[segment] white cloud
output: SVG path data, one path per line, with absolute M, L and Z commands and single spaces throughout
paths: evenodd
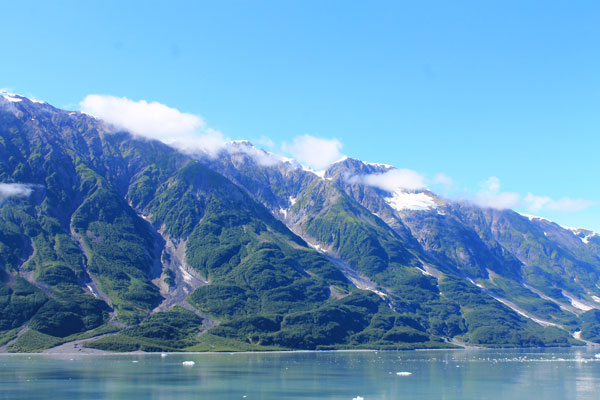
M 552 202 L 552 200 L 550 197 L 540 196 L 536 196 L 529 192 L 524 199 L 525 203 L 527 204 L 527 208 L 532 211 L 538 211 L 544 208 L 548 204 Z
M 508 209 L 516 207 L 521 203 L 521 197 L 518 193 L 504 192 L 500 192 L 500 181 L 497 177 L 493 176 L 482 182 L 480 191 L 476 193 L 473 199 L 474 202 L 481 207 L 499 209 Z
M 492 176 L 487 179 L 481 183 L 482 191 L 486 192 L 497 193 L 499 192 L 500 188 L 500 179 L 494 176 Z
M 288 153 L 300 163 L 309 167 L 319 170 L 323 169 L 332 163 L 338 160 L 343 156 L 340 151 L 343 145 L 338 139 L 330 139 L 320 138 L 309 135 L 302 135 L 294 138 L 291 144 L 283 142 L 282 147 L 283 152 Z
M 356 175 L 349 178 L 346 180 L 351 183 L 357 183 L 376 187 L 389 192 L 393 192 L 400 189 L 410 190 L 425 189 L 424 177 L 415 171 L 407 169 L 392 169 L 381 174 Z
M 32 193 L 33 189 L 32 185 L 28 184 L 12 183 L 0 183 L 0 201 L 6 198 L 14 196 L 23 196 L 27 197 Z
M 281 158 L 277 156 L 255 147 L 248 142 L 244 141 L 235 141 L 230 143 L 227 149 L 234 157 L 238 154 L 244 154 L 254 159 L 259 165 L 269 167 L 277 164 L 281 162 Z
M 268 149 L 273 149 L 275 146 L 275 142 L 271 139 L 263 135 L 258 139 L 254 141 L 259 145 L 266 147 Z
M 505 192 L 501 193 L 480 192 L 474 197 L 474 202 L 481 207 L 487 208 L 502 209 L 509 209 L 517 207 L 520 203 L 521 197 L 518 193 Z
M 573 199 L 566 197 L 556 200 L 554 200 L 546 196 L 536 196 L 529 192 L 524 199 L 525 205 L 530 211 L 537 212 L 541 210 L 545 210 L 561 212 L 579 212 L 597 204 L 595 201 L 579 199 Z
M 520 208 L 525 209 L 531 212 L 549 211 L 569 213 L 582 211 L 599 203 L 590 200 L 576 199 L 565 197 L 561 199 L 555 200 L 547 196 L 539 196 L 529 193 L 524 197 L 517 193 L 505 192 L 500 191 L 501 187 L 500 180 L 493 176 L 482 182 L 481 189 L 472 199 L 476 204 L 482 207 L 499 209 Z
M 439 173 L 435 175 L 433 179 L 433 183 L 436 184 L 442 185 L 448 188 L 452 187 L 454 183 L 452 178 L 447 175 L 443 173 Z
M 226 140 L 220 132 L 207 127 L 202 118 L 196 115 L 185 113 L 157 102 L 148 102 L 144 100 L 134 101 L 124 97 L 119 97 L 93 94 L 86 97 L 80 104 L 82 111 L 99 118 L 119 128 L 129 131 L 134 134 L 161 141 L 187 152 L 193 152 L 201 150 L 213 155 L 225 146 Z

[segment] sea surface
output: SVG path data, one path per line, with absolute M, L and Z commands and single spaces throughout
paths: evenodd
M 0 399 L 248 399 L 338 399 L 342 400 L 363 399 L 507 399 L 511 400 L 600 399 L 600 356 L 598 348 L 568 348 L 562 349 L 467 350 L 421 351 L 255 353 L 203 354 L 55 355 L 0 355 Z M 183 361 L 194 361 L 192 366 L 184 366 Z

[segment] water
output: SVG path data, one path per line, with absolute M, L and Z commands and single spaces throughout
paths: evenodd
M 511 399 L 598 399 L 600 387 L 600 359 L 593 358 L 598 349 L 565 349 L 475 350 L 389 352 L 347 352 L 239 354 L 171 354 L 163 358 L 160 354 L 108 355 L 0 355 L 0 399 L 190 399 L 338 399 L 351 400 L 359 396 L 365 399 Z M 195 361 L 195 366 L 184 367 L 182 361 Z M 396 372 L 412 372 L 410 376 L 399 376 Z

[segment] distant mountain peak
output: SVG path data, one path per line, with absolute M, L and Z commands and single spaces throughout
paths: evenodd
M 31 98 L 22 95 L 9 92 L 0 92 L 0 96 L 9 101 L 10 102 L 16 103 L 20 102 L 24 100 L 28 101 L 32 103 L 44 104 L 48 104 L 44 101 Z
M 529 219 L 531 221 L 537 220 L 544 221 L 548 222 L 553 223 L 553 221 L 543 217 L 532 215 L 524 213 L 518 213 L 522 216 Z
M 596 232 L 589 230 L 580 228 L 576 228 L 564 226 L 560 226 L 563 228 L 569 231 L 570 231 L 582 241 L 586 245 L 590 243 L 590 239 L 600 236 Z

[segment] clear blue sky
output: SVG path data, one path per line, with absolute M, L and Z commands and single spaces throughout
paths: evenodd
M 322 1 L 102 1 L 24 1 L 2 2 L 0 86 L 47 101 L 59 107 L 77 108 L 83 97 L 95 93 L 156 101 L 189 113 L 201 115 L 209 125 L 232 138 L 255 139 L 265 135 L 279 144 L 303 133 L 342 141 L 344 155 L 413 169 L 430 178 L 441 171 L 454 180 L 454 192 L 476 192 L 481 182 L 493 175 L 501 181 L 501 191 L 550 197 L 556 206 L 541 208 L 538 213 L 564 224 L 600 230 L 600 205 L 590 206 L 581 211 L 567 213 L 558 201 L 567 198 L 600 202 L 600 1 Z

